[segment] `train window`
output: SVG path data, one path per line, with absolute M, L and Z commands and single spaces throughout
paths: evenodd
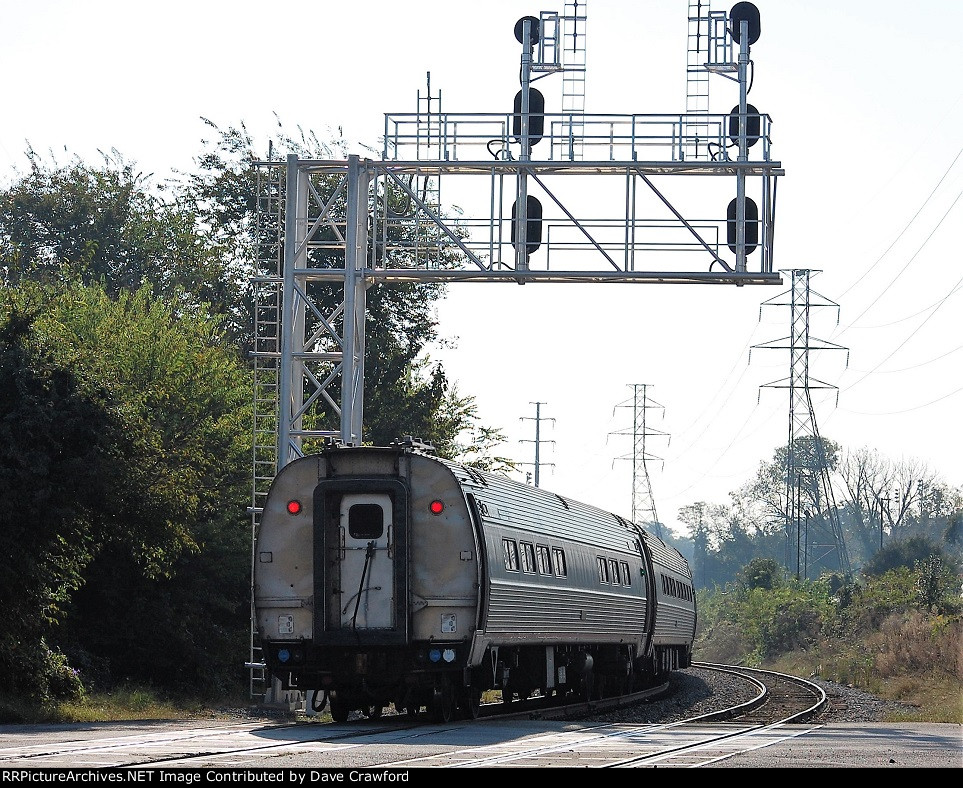
M 554 569 L 555 575 L 561 577 L 567 576 L 567 569 L 564 551 L 562 548 L 554 547 L 552 549 Z
M 517 545 L 514 540 L 504 538 L 503 543 L 504 557 L 506 569 L 510 571 L 518 571 L 518 552 Z
M 376 539 L 384 534 L 384 513 L 382 508 L 379 504 L 369 503 L 360 503 L 350 506 L 348 513 L 348 530 L 351 537 L 355 539 Z
M 520 544 L 521 550 L 521 568 L 523 572 L 530 573 L 535 573 L 535 557 L 534 548 L 532 544 L 524 542 Z
M 536 555 L 538 572 L 545 575 L 552 575 L 552 570 L 549 549 L 544 545 L 536 545 Z
M 609 582 L 608 569 L 608 563 L 606 559 L 602 557 L 597 557 L 599 573 L 599 581 L 604 584 Z
M 618 560 L 616 559 L 609 559 L 610 571 L 610 577 L 613 584 L 621 585 L 622 583 L 621 575 Z
M 629 567 L 626 561 L 620 562 L 622 571 L 622 580 L 623 584 L 627 586 L 631 586 L 631 577 Z

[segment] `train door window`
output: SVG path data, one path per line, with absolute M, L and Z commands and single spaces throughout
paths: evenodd
M 621 585 L 622 581 L 619 564 L 617 559 L 609 559 L 610 577 L 612 583 L 616 585 Z
M 536 545 L 536 559 L 538 571 L 540 574 L 547 575 L 552 575 L 552 570 L 549 550 L 547 546 L 543 545 Z
M 627 586 L 631 586 L 631 577 L 628 564 L 623 560 L 620 564 L 622 572 L 622 580 L 623 584 Z
M 380 504 L 370 503 L 360 503 L 349 506 L 348 514 L 348 534 L 355 539 L 376 539 L 382 536 L 384 532 L 384 512 Z
M 523 572 L 530 573 L 535 573 L 535 556 L 534 547 L 531 543 L 520 543 L 521 551 L 521 568 Z
M 503 538 L 503 546 L 505 565 L 506 569 L 510 571 L 518 571 L 519 565 L 517 545 L 513 539 Z
M 558 547 L 553 547 L 552 550 L 554 569 L 555 575 L 561 577 L 567 577 L 567 568 L 564 550 Z
M 599 573 L 599 582 L 606 585 L 609 581 L 608 568 L 608 563 L 606 559 L 602 557 L 597 557 Z

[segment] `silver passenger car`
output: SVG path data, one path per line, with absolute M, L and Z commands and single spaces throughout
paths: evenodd
M 254 599 L 257 630 L 268 667 L 286 688 L 324 692 L 334 718 L 344 720 L 353 709 L 376 716 L 389 704 L 415 715 L 425 706 L 436 720 L 477 716 L 483 691 L 499 690 L 504 704 L 535 693 L 597 696 L 623 693 L 690 664 L 696 617 L 691 571 L 682 554 L 638 526 L 618 516 L 547 491 L 437 457 L 412 442 L 383 448 L 336 446 L 290 463 L 279 472 L 269 493 L 256 542 Z

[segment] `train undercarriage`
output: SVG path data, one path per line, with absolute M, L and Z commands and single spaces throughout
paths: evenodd
M 308 649 L 305 664 L 276 672 L 284 688 L 310 692 L 315 713 L 322 711 L 326 703 L 334 721 L 346 721 L 354 710 L 368 717 L 379 717 L 389 705 L 413 718 L 423 715 L 437 722 L 478 718 L 483 698 L 498 699 L 506 706 L 535 697 L 561 702 L 620 696 L 644 689 L 662 680 L 668 671 L 689 666 L 692 657 L 679 647 L 660 649 L 650 656 L 637 656 L 634 645 L 619 644 L 583 645 L 516 645 L 491 647 L 480 664 L 472 667 L 444 659 L 457 651 L 436 643 L 429 648 L 368 648 L 361 650 L 345 647 Z

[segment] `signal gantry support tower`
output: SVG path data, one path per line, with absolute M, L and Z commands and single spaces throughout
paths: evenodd
M 810 290 L 810 279 L 816 272 L 805 269 L 790 270 L 792 285 L 791 290 L 760 305 L 790 305 L 792 311 L 791 336 L 754 346 L 758 348 L 790 350 L 790 373 L 788 378 L 768 383 L 762 387 L 789 388 L 789 430 L 786 450 L 784 511 L 787 544 L 786 566 L 791 569 L 790 547 L 795 543 L 797 577 L 808 577 L 809 569 L 837 571 L 849 574 L 851 569 L 829 475 L 830 469 L 825 443 L 819 433 L 811 396 L 813 390 L 838 388 L 809 375 L 809 354 L 811 350 L 846 349 L 841 346 L 810 336 L 810 309 L 814 306 L 833 306 L 838 310 L 838 305 Z M 776 301 L 788 294 L 791 301 Z M 814 294 L 820 299 L 816 304 L 811 301 Z
M 663 459 L 649 453 L 646 448 L 646 441 L 649 436 L 669 437 L 667 433 L 652 429 L 647 424 L 647 413 L 649 409 L 658 408 L 664 412 L 664 407 L 648 397 L 648 384 L 632 384 L 633 394 L 630 402 L 621 403 L 615 407 L 631 407 L 633 414 L 633 424 L 631 432 L 621 431 L 613 433 L 619 435 L 632 435 L 633 447 L 632 455 L 615 458 L 632 461 L 632 482 L 631 517 L 633 522 L 650 525 L 661 539 L 662 525 L 657 513 L 647 461 Z
M 738 82 L 740 105 L 718 115 L 701 106 L 692 114 L 594 114 L 581 109 L 584 98 L 586 3 L 569 2 L 562 15 L 550 11 L 516 20 L 513 32 L 520 49 L 520 88 L 496 113 L 447 113 L 429 91 L 414 113 L 385 114 L 382 158 L 302 159 L 294 155 L 257 162 L 259 276 L 254 278 L 256 329 L 252 351 L 255 368 L 255 431 L 252 530 L 256 532 L 267 488 L 278 469 L 329 441 L 362 444 L 366 300 L 373 287 L 479 282 L 526 285 L 548 283 L 782 285 L 772 263 L 776 180 L 785 172 L 772 155 L 772 118 L 747 104 L 749 50 L 759 37 L 758 12 L 751 3 L 737 3 L 728 14 L 716 15 L 721 45 L 711 67 Z M 440 203 L 440 182 L 457 178 L 477 184 L 478 203 L 459 216 L 447 216 Z M 554 74 L 562 74 L 561 112 L 531 83 Z M 689 156 L 692 150 L 713 152 L 711 156 Z M 252 647 L 251 665 L 260 664 Z
M 534 443 L 534 463 L 519 463 L 522 465 L 534 465 L 534 487 L 540 487 L 540 468 L 544 465 L 554 466 L 554 463 L 542 463 L 540 459 L 540 450 L 541 444 L 546 442 L 554 444 L 554 441 L 546 441 L 541 438 L 541 421 L 552 421 L 554 424 L 555 418 L 546 418 L 541 416 L 541 405 L 548 404 L 543 402 L 534 402 L 536 409 L 536 417 L 519 417 L 523 420 L 531 420 L 535 421 L 535 439 L 531 441 L 523 439 L 519 442 L 530 442 Z

